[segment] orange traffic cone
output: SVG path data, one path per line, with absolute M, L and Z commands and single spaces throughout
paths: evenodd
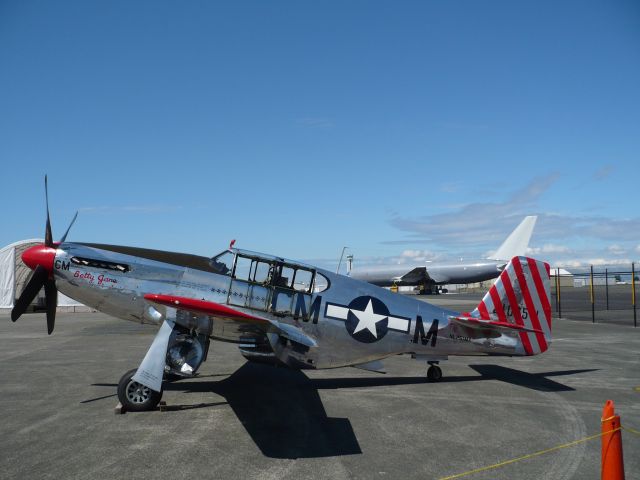
M 601 424 L 601 430 L 602 434 L 601 441 L 601 480 L 625 480 L 624 470 L 620 417 L 614 413 L 614 402 L 611 400 L 607 400 L 603 409 Z

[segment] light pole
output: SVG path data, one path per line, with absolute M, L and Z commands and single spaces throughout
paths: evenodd
M 345 251 L 345 250 L 350 247 L 344 246 L 342 249 L 341 255 L 339 261 L 336 271 L 336 274 L 338 274 Z

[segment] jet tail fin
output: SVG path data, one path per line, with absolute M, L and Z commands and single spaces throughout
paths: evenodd
M 518 333 L 522 346 L 524 355 L 533 355 L 541 353 L 547 350 L 552 340 L 551 329 L 550 280 L 550 267 L 547 263 L 526 257 L 513 257 L 494 284 L 474 311 L 469 316 L 480 321 L 498 322 L 504 326 L 511 324 Z
M 501 260 L 508 260 L 514 257 L 525 255 L 531 236 L 537 220 L 537 216 L 526 216 L 501 245 L 496 252 L 492 255 L 490 259 Z

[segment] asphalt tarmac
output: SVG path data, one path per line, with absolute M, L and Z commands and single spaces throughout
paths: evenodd
M 153 338 L 155 328 L 130 323 L 99 314 L 59 314 L 53 336 L 47 336 L 43 313 L 26 315 L 13 325 L 6 314 L 0 315 L 0 413 L 0 479 L 220 478 L 275 479 L 325 478 L 330 479 L 438 479 L 515 458 L 599 433 L 602 407 L 607 398 L 614 400 L 623 425 L 640 430 L 640 330 L 629 326 L 554 319 L 554 342 L 548 353 L 532 358 L 454 357 L 441 364 L 445 378 L 439 384 L 425 382 L 426 366 L 405 356 L 385 360 L 388 373 L 383 375 L 350 368 L 303 372 L 246 363 L 234 345 L 215 342 L 199 378 L 168 384 L 163 395 L 170 411 L 115 415 L 116 386 L 121 374 L 139 364 Z M 600 479 L 600 439 L 594 440 L 462 478 L 475 479 Z M 623 437 L 627 479 L 640 479 L 640 438 L 624 430 Z M 445 296 L 435 302 L 455 302 Z

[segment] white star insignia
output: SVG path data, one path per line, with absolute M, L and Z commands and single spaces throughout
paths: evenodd
M 358 319 L 358 324 L 354 330 L 353 334 L 365 329 L 369 330 L 376 339 L 377 336 L 376 324 L 381 321 L 388 317 L 387 316 L 374 313 L 372 304 L 372 300 L 370 299 L 368 304 L 364 311 L 357 310 L 351 309 L 350 310 Z

